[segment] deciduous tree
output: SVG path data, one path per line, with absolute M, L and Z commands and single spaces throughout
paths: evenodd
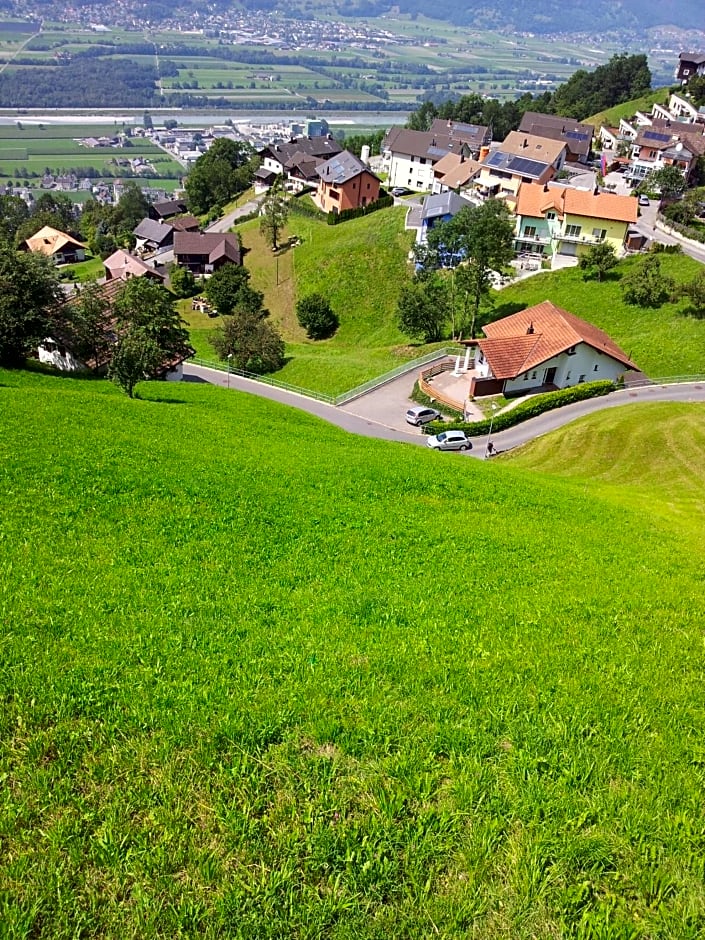
M 629 274 L 625 275 L 622 281 L 622 286 L 625 301 L 629 304 L 643 307 L 654 308 L 660 307 L 664 303 L 673 295 L 675 288 L 673 279 L 663 274 L 661 268 L 661 261 L 657 254 L 649 254 L 638 262 Z
M 332 309 L 327 299 L 322 294 L 314 293 L 299 300 L 296 305 L 296 310 L 298 322 L 306 331 L 308 337 L 314 339 L 323 339 L 332 336 L 339 326 L 339 318 Z
M 287 222 L 289 213 L 288 197 L 284 189 L 282 176 L 278 175 L 266 195 L 262 205 L 260 219 L 260 230 L 268 245 L 275 251 L 278 247 L 278 240 Z
M 279 370 L 284 363 L 285 344 L 276 328 L 262 314 L 248 310 L 239 309 L 234 311 L 232 316 L 225 317 L 222 328 L 212 337 L 211 342 L 221 359 L 231 358 L 234 366 L 241 370 L 261 374 Z
M 448 325 L 449 295 L 447 283 L 437 273 L 431 276 L 417 277 L 402 287 L 397 304 L 397 321 L 400 329 L 412 338 L 428 343 L 441 340 L 445 334 Z
M 0 364 L 7 366 L 20 366 L 35 346 L 49 334 L 51 325 L 50 314 L 62 296 L 56 269 L 44 255 L 15 250 L 6 243 L 0 243 Z
M 600 242 L 592 245 L 581 255 L 578 263 L 581 270 L 584 271 L 584 279 L 595 277 L 598 281 L 602 281 L 607 272 L 617 265 L 617 258 L 615 250 L 613 246 L 607 242 Z

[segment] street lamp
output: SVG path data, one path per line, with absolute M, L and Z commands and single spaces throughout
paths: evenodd
M 484 459 L 487 459 L 492 453 L 494 449 L 491 439 L 493 423 L 496 410 L 497 410 L 497 406 L 494 402 L 491 406 L 492 410 L 491 415 L 490 425 L 488 435 L 485 452 Z
M 232 352 L 227 354 L 228 365 L 227 366 L 227 388 L 230 389 L 230 378 L 231 362 L 233 354 Z

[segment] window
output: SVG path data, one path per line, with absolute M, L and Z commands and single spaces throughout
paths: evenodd
M 537 375 L 536 371 L 533 371 L 531 375 L 531 379 L 534 380 L 535 380 Z
M 530 373 L 526 372 L 523 377 L 523 381 L 528 381 L 529 379 L 529 374 Z
M 595 228 L 592 231 L 592 235 L 597 241 L 602 241 L 606 238 L 607 230 L 603 229 Z
M 536 226 L 531 225 L 527 225 L 524 229 L 524 235 L 528 237 L 535 237 L 537 233 Z
M 584 383 L 586 378 L 585 374 L 581 374 L 579 377 L 578 382 L 578 384 Z
M 565 380 L 566 382 L 570 380 L 571 374 L 571 373 L 572 372 L 568 371 L 565 376 Z
M 568 237 L 579 237 L 581 233 L 582 227 L 579 225 L 567 225 L 565 229 L 565 235 Z
M 599 370 L 599 364 L 595 364 L 593 370 L 594 372 L 598 372 Z
M 426 158 L 421 157 L 419 161 L 421 163 L 419 164 L 425 165 L 426 163 Z
M 546 214 L 545 218 L 550 221 L 554 221 L 556 218 L 556 213 L 553 211 L 548 211 Z
M 576 351 L 576 347 L 575 346 L 571 346 L 566 352 L 566 354 L 570 356 L 575 355 Z

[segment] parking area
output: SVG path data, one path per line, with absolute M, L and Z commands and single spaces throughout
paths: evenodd
M 415 369 L 389 382 L 342 406 L 342 410 L 390 428 L 407 433 L 411 436 L 422 436 L 422 430 L 405 423 L 405 413 L 414 403 L 410 397 L 418 374 Z

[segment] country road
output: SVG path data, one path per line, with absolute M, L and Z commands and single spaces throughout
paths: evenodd
M 665 402 L 705 403 L 705 381 L 669 385 L 651 385 L 633 389 L 623 389 L 606 396 L 578 402 L 544 414 L 502 432 L 493 433 L 492 442 L 497 453 L 511 450 L 585 416 L 602 410 L 636 403 Z M 205 382 L 252 394 L 299 409 L 329 422 L 348 432 L 363 436 L 424 446 L 427 438 L 410 426 L 408 432 L 391 428 L 368 417 L 362 417 L 337 407 L 291 392 L 253 380 L 211 369 L 186 363 L 184 367 L 185 381 Z M 488 435 L 472 438 L 472 448 L 467 455 L 482 459 L 485 455 Z

